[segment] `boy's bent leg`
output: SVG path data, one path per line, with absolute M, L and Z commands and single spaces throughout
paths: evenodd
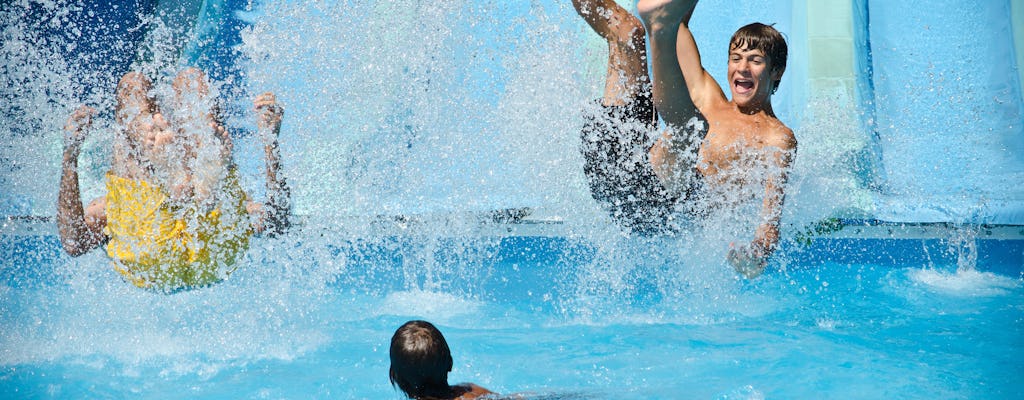
M 591 27 L 598 34 L 607 41 L 609 53 L 605 87 L 602 102 L 605 106 L 630 104 L 639 97 L 650 96 L 649 91 L 650 81 L 647 71 L 645 33 L 642 23 L 638 19 L 612 0 L 573 0 L 573 4 L 578 13 Z
M 671 192 L 678 196 L 684 196 L 693 185 L 694 169 L 700 144 L 708 126 L 692 101 L 680 67 L 677 51 L 677 37 L 681 24 L 688 23 L 696 5 L 696 0 L 641 0 L 638 4 L 638 10 L 647 27 L 653 75 L 652 91 L 655 107 L 667 126 L 666 130 L 649 150 L 649 160 L 660 182 Z
M 656 124 L 647 69 L 645 31 L 641 22 L 626 10 L 611 0 L 572 0 L 576 10 L 593 29 L 607 41 L 609 54 L 608 67 L 603 98 L 595 106 L 596 110 L 587 114 L 581 137 L 581 150 L 584 156 L 584 171 L 593 196 L 620 226 L 636 233 L 657 233 L 668 229 L 675 199 L 665 191 L 651 169 L 647 159 L 647 134 Z

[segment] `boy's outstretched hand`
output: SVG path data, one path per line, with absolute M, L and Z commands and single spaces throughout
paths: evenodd
M 727 256 L 727 260 L 736 270 L 739 273 L 748 279 L 754 278 L 762 274 L 767 263 L 767 258 L 760 246 L 754 245 L 744 245 L 736 246 L 730 243 L 730 249 Z

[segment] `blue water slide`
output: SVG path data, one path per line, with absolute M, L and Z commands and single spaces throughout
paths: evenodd
M 870 1 L 858 1 L 858 58 L 862 67 L 858 86 L 870 127 L 875 132 L 882 165 L 882 186 L 876 204 L 877 218 L 891 221 L 912 222 L 964 222 L 1010 224 L 1024 224 L 1024 117 L 1017 51 L 1021 44 L 1014 43 L 1010 1 L 967 2 L 955 0 L 926 0 L 915 2 Z
M 250 4 L 250 0 L 193 0 L 193 5 L 189 10 L 195 19 L 192 40 L 186 43 L 182 51 L 181 63 L 199 67 L 208 73 L 213 80 L 235 82 L 238 72 L 237 60 L 239 55 L 238 47 L 241 43 L 240 31 L 249 25 L 242 17 L 242 13 Z
M 82 3 L 81 8 L 72 8 L 67 24 L 76 27 L 76 31 L 68 31 L 55 26 L 40 25 L 45 31 L 37 33 L 38 38 L 77 44 L 67 47 L 65 58 L 72 60 L 87 60 L 91 69 L 104 71 L 113 76 L 118 76 L 129 70 L 134 62 L 145 62 L 153 59 L 153 49 L 148 48 L 154 33 L 154 17 L 176 34 L 171 44 L 177 57 L 170 57 L 169 61 L 182 65 L 198 66 L 205 70 L 215 79 L 221 80 L 229 77 L 236 72 L 237 45 L 241 42 L 240 31 L 248 24 L 240 18 L 240 12 L 251 3 L 247 0 L 96 0 Z M 27 7 L 26 20 L 35 20 L 47 17 L 54 12 L 43 6 Z M 98 54 L 100 57 L 84 57 L 89 54 Z M 166 53 L 169 49 L 163 47 L 158 50 Z
M 249 6 L 251 2 L 240 0 L 149 0 L 152 4 L 145 10 L 140 10 L 150 19 L 146 25 L 146 38 L 138 44 L 135 58 L 136 66 L 147 63 L 159 70 L 169 71 L 186 66 L 195 66 L 205 71 L 214 81 L 238 84 L 237 75 L 238 46 L 241 42 L 240 31 L 248 25 L 241 17 L 243 11 Z

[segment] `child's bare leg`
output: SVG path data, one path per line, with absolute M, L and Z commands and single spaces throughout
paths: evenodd
M 573 0 L 573 4 L 578 13 L 609 45 L 608 67 L 602 107 L 587 114 L 581 132 L 581 151 L 584 157 L 584 171 L 593 196 L 618 224 L 634 233 L 649 234 L 671 230 L 668 221 L 677 197 L 666 192 L 651 169 L 646 156 L 648 132 L 657 124 L 652 101 L 646 54 L 645 31 L 639 19 L 611 0 Z
M 609 52 L 608 68 L 604 93 L 602 103 L 607 106 L 624 105 L 641 96 L 649 96 L 650 80 L 647 71 L 646 49 L 643 26 L 639 20 L 612 0 L 573 0 L 574 7 L 592 29 L 607 41 Z
M 638 10 L 647 27 L 653 75 L 652 91 L 655 107 L 668 128 L 649 150 L 649 158 L 655 173 L 664 186 L 674 193 L 681 195 L 686 192 L 691 184 L 696 157 L 696 150 L 702 138 L 703 129 L 687 128 L 691 121 L 698 113 L 690 95 L 680 68 L 676 47 L 679 28 L 682 23 L 688 23 L 696 4 L 696 0 L 677 1 L 669 0 L 639 0 Z
M 155 111 L 155 103 L 151 95 L 152 85 L 151 81 L 139 72 L 127 72 L 119 81 L 116 91 L 117 105 L 115 111 L 115 119 L 121 127 L 113 142 L 113 156 L 112 171 L 119 177 L 136 180 L 152 181 L 153 177 L 149 173 L 148 149 L 146 145 L 146 135 L 152 124 L 152 116 Z
M 205 74 L 197 68 L 187 68 L 178 73 L 172 84 L 174 91 L 173 116 L 172 120 L 177 133 L 179 152 L 183 157 L 180 172 L 185 180 L 191 184 L 194 198 L 198 203 L 212 199 L 216 189 L 224 174 L 226 165 L 224 135 L 223 129 L 217 122 L 213 113 L 214 105 L 209 83 Z
M 646 26 L 650 45 L 650 57 L 653 75 L 653 95 L 655 107 L 662 119 L 669 126 L 676 129 L 683 127 L 696 113 L 696 108 L 691 99 L 679 65 L 676 49 L 676 40 L 680 24 L 684 21 L 688 22 L 695 6 L 696 0 L 677 1 L 669 0 L 640 0 L 637 5 L 638 11 Z

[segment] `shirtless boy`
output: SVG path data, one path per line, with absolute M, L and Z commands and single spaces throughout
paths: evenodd
M 734 34 L 729 47 L 727 77 L 732 99 L 728 98 L 720 86 L 703 67 L 695 41 L 688 25 L 696 6 L 697 0 L 640 0 L 637 7 L 645 26 L 651 48 L 649 52 L 653 75 L 651 95 L 654 108 L 668 128 L 648 151 L 648 165 L 642 167 L 652 169 L 666 193 L 681 201 L 693 201 L 704 193 L 724 193 L 730 186 L 754 181 L 763 183 L 764 193 L 758 225 L 751 243 L 732 246 L 727 259 L 739 272 L 749 277 L 758 276 L 777 247 L 786 176 L 797 148 L 796 136 L 774 114 L 770 98 L 778 86 L 786 66 L 787 48 L 784 38 L 772 27 L 757 23 L 742 27 Z M 635 38 L 618 35 L 607 35 L 601 32 L 623 32 L 622 25 L 629 26 L 632 36 L 637 32 L 635 18 L 611 0 L 574 0 L 577 10 L 597 32 L 608 40 L 610 48 L 636 42 Z M 611 54 L 609 58 L 609 77 L 638 76 L 633 80 L 646 80 L 646 68 L 620 67 L 624 63 Z M 623 96 L 615 93 L 624 91 L 608 84 L 605 91 L 605 98 L 619 96 L 641 102 L 646 95 L 641 86 Z M 735 179 L 751 173 L 741 169 L 752 163 L 760 164 L 765 175 Z M 632 66 L 645 65 L 642 51 L 632 51 L 625 63 Z M 618 82 L 628 90 L 630 80 L 619 78 Z

